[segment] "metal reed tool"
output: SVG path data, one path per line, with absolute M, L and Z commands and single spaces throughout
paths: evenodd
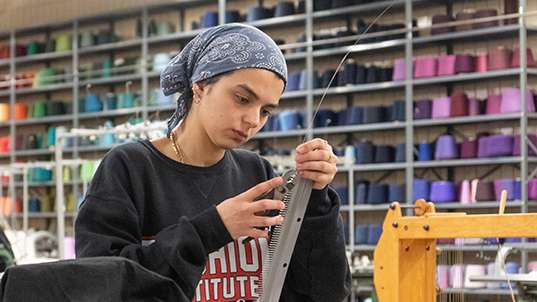
M 284 218 L 282 225 L 272 227 L 271 236 L 268 253 L 264 260 L 259 295 L 257 302 L 275 302 L 279 301 L 281 293 L 291 258 L 313 187 L 313 181 L 305 178 L 302 178 L 297 171 L 293 169 L 283 173 L 283 184 L 259 197 L 271 197 L 275 199 L 279 197 L 283 196 L 282 200 L 286 205 L 284 210 L 280 213 Z M 313 131 L 313 122 L 336 75 L 351 51 L 352 46 L 340 62 L 334 75 L 324 93 L 317 107 L 306 132 L 304 142 L 306 141 L 309 132 Z M 369 26 L 366 30 L 356 41 L 353 46 L 357 45 L 361 39 L 378 20 L 385 13 L 396 3 L 401 0 L 396 0 L 387 7 Z M 265 216 L 274 216 L 278 214 L 273 211 L 266 211 Z M 246 238 L 243 243 L 249 242 L 252 238 Z

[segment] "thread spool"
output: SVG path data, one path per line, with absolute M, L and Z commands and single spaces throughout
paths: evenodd
M 156 72 L 160 72 L 164 71 L 171 59 L 171 55 L 167 53 L 158 53 L 154 55 L 153 64 L 153 71 Z
M 354 237 L 355 235 L 354 242 L 356 244 L 367 244 L 368 236 L 368 226 L 363 224 L 361 225 L 357 225 L 355 228 Z
M 432 182 L 431 186 L 430 201 L 438 203 L 449 202 L 453 202 L 455 198 L 454 195 L 454 186 L 452 182 L 450 182 L 442 181 Z
M 509 262 L 505 263 L 505 272 L 508 274 L 518 274 L 519 272 L 519 264 L 515 262 Z M 505 282 L 501 284 L 502 289 L 503 288 L 508 288 L 509 286 L 510 285 L 506 282 Z M 512 282 L 511 283 L 511 287 L 515 287 L 517 285 Z
M 362 141 L 355 143 L 356 157 L 356 164 L 365 164 L 372 163 L 374 162 L 375 146 L 370 142 L 365 141 Z
M 401 81 L 406 80 L 406 59 L 396 59 L 394 63 L 394 68 L 392 80 L 395 81 Z
M 479 54 L 477 58 L 476 69 L 477 72 L 487 72 L 488 70 L 488 66 L 487 68 L 488 62 L 488 55 L 485 53 L 481 53 L 483 54 Z
M 456 14 L 456 20 L 459 21 L 464 21 L 471 20 L 475 18 L 475 13 L 473 12 L 462 12 Z M 469 24 L 459 25 L 455 27 L 455 30 L 458 31 L 463 31 L 475 29 L 474 28 L 473 22 Z
M 456 91 L 452 93 L 450 100 L 450 117 L 468 116 L 469 114 L 469 100 L 467 96 L 464 92 L 458 91 Z
M 406 119 L 406 115 L 405 108 L 406 104 L 405 101 L 394 101 L 394 103 L 392 106 L 388 107 L 388 117 L 389 115 L 388 121 L 405 121 Z
M 518 48 L 514 50 L 511 66 L 513 68 L 520 68 L 520 48 Z M 533 54 L 530 48 L 526 48 L 526 55 L 527 67 L 530 68 L 535 67 L 535 61 L 533 55 Z
M 456 139 L 452 136 L 448 135 L 444 135 L 444 136 L 439 137 L 436 148 L 435 155 L 435 160 L 440 160 L 455 159 L 458 157 L 457 154 L 457 150 L 455 140 Z
M 476 11 L 475 16 L 476 19 L 482 18 L 493 17 L 498 15 L 498 13 L 496 9 L 484 9 L 486 10 L 482 10 Z M 488 21 L 476 23 L 474 24 L 474 28 L 479 29 L 499 26 L 499 22 L 498 20 L 494 20 L 492 21 Z
M 501 112 L 502 95 L 489 95 L 486 101 L 486 113 L 487 115 L 492 114 L 500 114 Z
M 97 44 L 101 45 L 103 44 L 107 44 L 112 42 L 112 37 L 113 35 L 111 31 L 107 30 L 100 30 L 97 36 Z
M 275 6 L 274 11 L 274 17 L 281 17 L 295 14 L 295 9 L 294 2 L 285 2 L 281 1 Z
M 0 103 L 0 121 L 5 121 L 10 119 L 10 104 Z
M 385 163 L 394 162 L 395 160 L 395 150 L 393 146 L 377 146 L 376 149 L 375 159 L 375 163 Z
M 360 204 L 365 204 L 367 203 L 368 189 L 368 183 L 366 182 L 361 182 L 356 186 L 355 203 L 355 204 L 359 205 Z
M 374 223 L 374 224 L 369 225 L 368 230 L 368 237 L 367 244 L 372 245 L 376 245 L 380 239 L 380 238 L 382 234 L 382 224 L 378 223 Z
M 363 122 L 364 124 L 377 123 L 381 123 L 386 121 L 386 108 L 382 106 L 374 106 L 370 107 L 364 107 L 363 112 Z
M 352 106 L 347 109 L 347 125 L 358 125 L 363 123 L 363 110 L 365 110 L 361 107 L 356 107 Z
M 418 120 L 423 119 L 428 119 L 432 118 L 432 115 L 433 101 L 429 100 L 423 100 L 415 102 L 414 113 L 414 119 Z
M 432 118 L 435 119 L 449 118 L 450 116 L 451 104 L 451 98 L 449 97 L 440 97 L 442 98 L 437 98 L 433 99 Z
M 301 125 L 300 116 L 301 115 L 293 110 L 287 110 L 282 112 L 278 115 L 278 116 L 280 123 L 281 131 L 287 131 L 291 130 L 296 129 Z
M 343 205 L 347 205 L 349 204 L 348 195 L 348 187 L 340 187 L 338 188 L 334 188 L 334 190 L 337 194 L 339 196 L 340 204 Z
M 344 154 L 345 160 L 345 164 L 350 165 L 356 164 L 355 163 L 355 158 L 356 152 L 354 146 L 350 146 L 350 145 L 345 147 Z
M 225 21 L 226 23 L 230 23 L 241 22 L 241 16 L 239 11 L 235 10 L 231 11 L 226 11 L 226 16 Z
M 462 288 L 464 284 L 465 275 L 464 277 L 465 269 L 465 265 L 457 264 L 451 266 L 450 271 L 450 284 L 452 288 Z
M 433 158 L 432 153 L 433 155 L 431 143 L 423 142 L 419 144 L 419 148 L 418 161 L 431 161 Z
M 414 179 L 413 184 L 413 201 L 415 201 L 419 199 L 423 199 L 428 200 L 430 197 L 431 187 L 430 183 L 426 180 Z
M 506 179 L 498 179 L 494 181 L 495 197 L 496 201 L 501 201 L 501 192 L 505 190 L 507 193 L 506 200 L 514 200 L 514 197 L 515 183 L 514 179 L 504 178 Z
M 435 25 L 454 21 L 452 16 L 448 15 L 435 15 L 432 20 L 432 24 Z M 445 26 L 447 27 L 443 27 L 433 28 L 431 30 L 431 35 L 443 34 L 455 31 L 455 27 L 453 26 Z
M 464 282 L 464 288 L 485 288 L 488 284 L 485 282 L 470 281 L 470 277 L 473 276 L 481 276 L 486 275 L 486 266 L 482 265 L 472 264 L 467 264 L 466 267 Z
M 444 289 L 449 287 L 450 285 L 450 279 L 449 275 L 450 271 L 450 266 L 448 265 L 437 265 L 437 284 L 439 287 Z
M 500 134 L 496 135 L 488 136 L 487 145 L 487 157 L 496 157 L 511 156 L 513 152 L 514 137 Z
M 456 56 L 454 55 L 443 55 L 438 58 L 438 76 L 443 76 L 454 75 L 455 73 L 455 66 Z
M 477 68 L 476 58 L 474 56 L 470 55 L 457 55 L 455 59 L 454 69 L 454 73 L 456 74 L 465 73 L 471 73 L 476 72 Z
M 363 84 L 367 83 L 367 73 L 368 71 L 366 67 L 361 65 L 357 65 L 356 70 L 355 84 Z
M 388 201 L 388 186 L 386 185 L 381 184 L 377 183 L 371 183 L 369 186 L 368 190 L 367 203 L 370 204 L 378 204 L 387 203 Z
M 512 51 L 500 45 L 497 49 L 489 53 L 488 60 L 487 70 L 501 70 L 510 68 L 511 66 L 512 61 L 513 53 Z
M 397 145 L 395 149 L 395 162 L 406 162 L 406 144 L 404 143 Z
M 521 90 L 514 88 L 512 89 L 503 89 L 500 109 L 500 113 L 504 114 L 507 113 L 512 113 L 521 112 Z M 526 91 L 526 112 L 535 112 L 535 106 L 533 97 L 533 93 L 529 90 Z

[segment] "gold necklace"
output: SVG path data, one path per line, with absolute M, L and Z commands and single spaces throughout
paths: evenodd
M 172 131 L 170 134 L 170 140 L 172 143 L 172 147 L 177 157 L 181 163 L 185 163 L 186 165 L 186 156 L 183 155 L 183 151 L 177 143 L 176 140 L 176 135 L 175 131 Z

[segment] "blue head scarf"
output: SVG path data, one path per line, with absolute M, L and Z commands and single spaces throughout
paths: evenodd
M 287 82 L 287 67 L 283 54 L 272 39 L 263 32 L 253 26 L 237 23 L 231 23 L 210 28 L 201 33 L 188 43 L 181 53 L 172 59 L 161 75 L 161 88 L 166 96 L 176 93 L 180 93 L 176 110 L 168 122 L 168 135 L 185 116 L 187 112 L 185 101 L 193 97 L 192 87 L 193 83 L 230 71 L 245 68 L 263 68 L 274 72 L 284 78 L 284 86 Z

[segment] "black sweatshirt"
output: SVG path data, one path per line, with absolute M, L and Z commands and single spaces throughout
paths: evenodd
M 216 204 L 233 197 L 275 176 L 270 163 L 255 153 L 241 150 L 228 150 L 220 161 L 211 167 L 198 167 L 181 164 L 162 154 L 148 140 L 121 145 L 111 150 L 104 158 L 95 174 L 81 207 L 75 225 L 75 244 L 77 257 L 120 256 L 134 261 L 146 268 L 175 281 L 186 297 L 192 301 L 222 301 L 253 300 L 256 295 L 256 277 L 259 273 L 267 240 L 256 240 L 243 247 L 240 239 L 234 242 L 216 210 Z M 350 271 L 346 260 L 341 218 L 339 214 L 339 197 L 328 187 L 322 190 L 313 190 L 302 227 L 294 251 L 280 301 L 342 301 L 350 291 Z

